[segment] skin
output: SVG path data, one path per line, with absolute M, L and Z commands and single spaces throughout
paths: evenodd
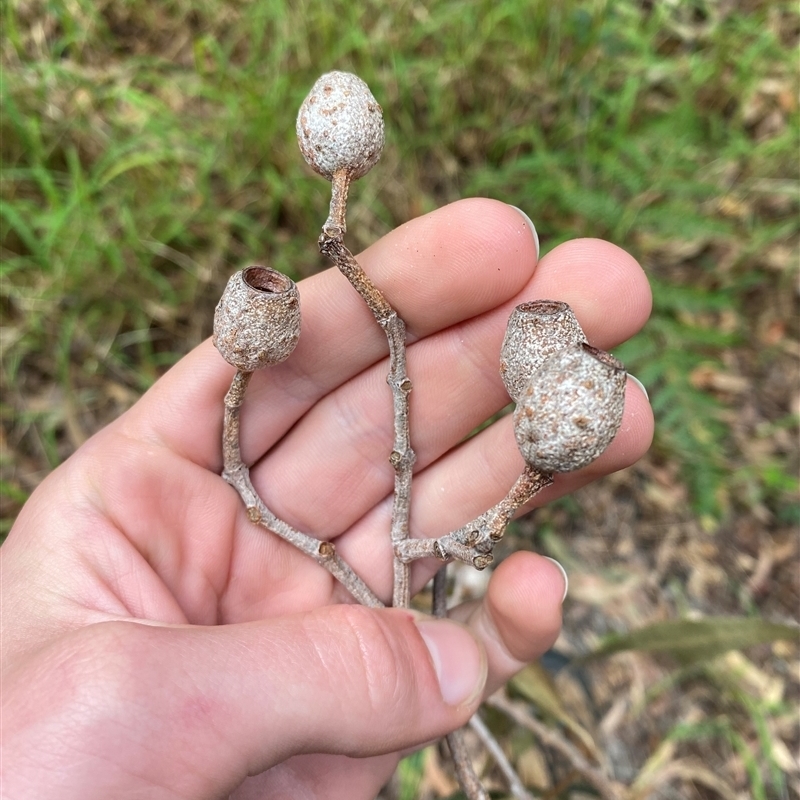
M 315 563 L 249 522 L 235 492 L 219 477 L 222 400 L 234 371 L 206 341 L 166 374 L 132 409 L 95 436 L 44 481 L 26 504 L 2 549 L 2 782 L 8 798 L 349 798 L 373 798 L 405 752 L 465 723 L 482 698 L 551 646 L 560 631 L 563 579 L 554 564 L 531 552 L 517 552 L 494 571 L 484 600 L 452 610 L 454 622 L 429 620 L 404 610 L 371 610 L 349 604 L 347 594 Z M 641 328 L 650 313 L 650 290 L 640 266 L 618 247 L 593 239 L 561 244 L 538 263 L 533 237 L 520 214 L 500 202 L 476 199 L 459 202 L 401 226 L 364 252 L 359 261 L 408 324 L 412 440 L 418 456 L 412 502 L 412 535 L 439 535 L 463 524 L 502 498 L 523 467 L 507 416 L 464 442 L 470 431 L 509 402 L 496 366 L 506 321 L 515 304 L 536 298 L 562 299 L 572 305 L 591 343 L 608 350 Z M 242 412 L 243 457 L 266 504 L 295 527 L 332 540 L 343 557 L 386 602 L 391 596 L 391 561 L 388 537 L 393 471 L 387 460 L 392 435 L 384 335 L 344 278 L 330 269 L 301 283 L 303 326 L 299 347 L 286 363 L 254 375 Z M 629 381 L 623 427 L 602 458 L 577 474 L 563 475 L 536 500 L 539 505 L 637 460 L 651 443 L 652 416 L 644 394 Z M 417 561 L 412 576 L 415 592 L 431 577 L 438 564 Z M 440 649 L 438 669 L 425 641 Z

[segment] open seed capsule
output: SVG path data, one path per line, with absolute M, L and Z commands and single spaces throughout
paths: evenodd
M 300 317 L 299 294 L 295 283 L 287 276 L 271 268 L 260 266 L 251 266 L 232 275 L 216 308 L 214 318 L 213 342 L 226 361 L 241 370 L 248 372 L 285 361 L 296 346 L 300 332 Z
M 622 420 L 627 372 L 622 363 L 608 353 L 584 343 L 560 350 L 546 359 L 523 392 L 514 413 L 514 424 L 516 440 L 525 461 L 534 468 L 547 472 L 569 472 L 583 468 L 600 456 L 616 435 Z
M 585 340 L 585 336 L 571 308 L 564 302 L 548 300 L 538 300 L 517 305 L 509 318 L 501 351 L 500 374 L 510 396 L 517 402 L 536 371 L 548 357 L 555 352 L 571 345 L 579 344 Z
M 323 75 L 318 79 L 301 105 L 296 122 L 296 130 L 300 149 L 305 159 L 314 170 L 331 181 L 335 172 L 346 171 L 351 181 L 364 175 L 379 160 L 384 142 L 384 126 L 381 108 L 364 81 L 352 73 L 335 71 Z

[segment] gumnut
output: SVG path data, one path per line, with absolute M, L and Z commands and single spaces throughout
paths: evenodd
M 575 345 L 585 341 L 585 336 L 572 309 L 564 302 L 549 300 L 536 300 L 518 305 L 510 315 L 501 351 L 500 370 L 501 377 L 511 398 L 518 402 L 522 393 L 530 382 L 533 375 L 550 355 L 571 345 Z
M 545 472 L 569 472 L 583 468 L 600 456 L 616 435 L 622 420 L 627 373 L 622 363 L 606 352 L 583 343 L 557 351 L 546 359 L 523 392 L 514 413 L 514 426 L 517 443 L 525 461 L 532 467 Z
M 300 107 L 296 124 L 299 147 L 306 161 L 318 173 L 331 180 L 336 172 L 345 171 L 352 181 L 367 173 L 380 158 L 384 142 L 384 124 L 381 108 L 364 81 L 352 73 L 334 71 L 322 75 L 316 82 Z
M 213 342 L 225 360 L 240 370 L 249 372 L 284 361 L 296 347 L 300 332 L 300 308 L 298 287 L 289 277 L 271 268 L 260 266 L 251 266 L 232 275 L 216 308 L 214 317 Z

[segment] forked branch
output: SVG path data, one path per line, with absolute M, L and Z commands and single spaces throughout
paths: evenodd
M 225 397 L 225 409 L 223 427 L 223 477 L 239 494 L 246 508 L 248 517 L 251 521 L 272 532 L 312 558 L 342 584 L 359 603 L 371 607 L 380 607 L 384 605 L 363 581 L 337 553 L 333 543 L 320 540 L 308 534 L 298 531 L 269 510 L 252 485 L 248 468 L 241 459 L 240 436 L 240 408 L 252 373 L 238 370 Z
M 393 402 L 394 440 L 389 460 L 395 472 L 394 490 L 391 523 L 391 539 L 394 549 L 408 539 L 412 475 L 416 456 L 411 445 L 409 427 L 409 397 L 412 387 L 406 368 L 406 331 L 404 322 L 369 278 L 342 240 L 347 190 L 339 185 L 347 182 L 347 175 L 339 171 L 334 177 L 330 217 L 319 239 L 319 251 L 329 258 L 345 276 L 363 299 L 387 337 L 389 352 L 389 367 L 387 381 L 391 389 Z M 410 600 L 409 566 L 407 562 L 394 556 L 393 607 L 408 607 Z
M 493 548 L 502 537 L 508 525 L 517 511 L 543 489 L 552 484 L 552 475 L 526 465 L 522 473 L 506 496 L 496 505 L 475 519 L 444 536 L 436 538 L 404 540 L 395 546 L 395 554 L 401 560 L 410 562 L 420 558 L 433 557 L 443 561 L 456 560 L 470 564 L 480 571 L 493 562 Z

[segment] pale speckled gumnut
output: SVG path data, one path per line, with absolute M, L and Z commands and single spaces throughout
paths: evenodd
M 352 73 L 335 71 L 323 75 L 316 82 L 300 107 L 296 125 L 299 147 L 305 159 L 314 170 L 330 180 L 337 171 L 345 170 L 352 181 L 362 176 L 379 160 L 384 142 L 384 124 L 381 108 L 364 81 Z
M 569 472 L 583 468 L 600 456 L 616 435 L 622 421 L 627 373 L 622 363 L 608 353 L 584 343 L 558 351 L 546 359 L 523 392 L 514 414 L 515 436 L 522 456 L 529 465 L 544 472 Z
M 548 300 L 537 300 L 518 305 L 509 318 L 501 351 L 500 374 L 510 396 L 517 402 L 534 374 L 548 357 L 559 350 L 585 341 L 585 336 L 571 308 L 564 302 Z
M 290 278 L 274 269 L 261 266 L 251 266 L 232 275 L 216 308 L 214 317 L 213 342 L 225 360 L 240 370 L 249 372 L 284 361 L 296 347 L 300 332 L 300 314 L 299 293 L 295 284 Z

